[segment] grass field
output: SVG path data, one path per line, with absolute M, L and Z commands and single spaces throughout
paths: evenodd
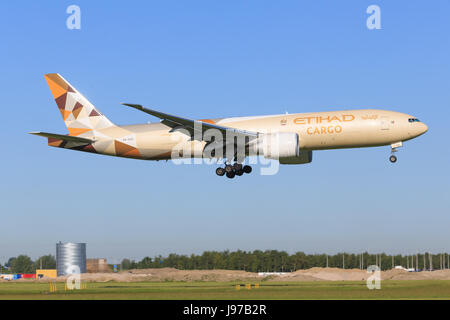
M 368 290 L 364 282 L 330 282 L 326 281 L 308 282 L 261 282 L 259 288 L 246 289 L 243 282 L 240 290 L 235 289 L 237 282 L 145 282 L 123 283 L 116 282 L 88 283 L 86 289 L 70 291 L 64 291 L 64 283 L 57 283 L 57 292 L 51 293 L 49 283 L 17 282 L 0 283 L 0 299 L 209 299 L 316 299 L 450 299 L 450 281 L 442 280 L 409 280 L 393 281 L 387 280 L 382 282 L 380 290 Z

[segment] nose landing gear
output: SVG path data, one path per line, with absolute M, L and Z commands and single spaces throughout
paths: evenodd
M 396 149 L 402 146 L 402 142 L 398 142 L 396 143 L 391 144 L 391 157 L 390 155 L 389 160 L 391 163 L 395 163 L 397 160 L 397 156 L 396 158 L 395 154 L 398 150 Z

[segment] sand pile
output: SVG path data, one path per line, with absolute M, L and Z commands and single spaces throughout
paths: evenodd
M 313 268 L 280 275 L 260 276 L 256 273 L 232 270 L 178 270 L 174 268 L 160 268 L 156 269 L 137 269 L 115 273 L 89 273 L 80 275 L 82 280 L 100 282 L 106 282 L 110 281 L 125 282 L 153 281 L 157 282 L 170 281 L 214 281 L 218 282 L 235 281 L 249 281 L 253 282 L 266 280 L 271 281 L 365 281 L 371 275 L 364 270 L 354 269 L 324 268 Z M 420 272 L 409 272 L 402 270 L 390 270 L 381 272 L 381 280 L 450 280 L 450 270 L 439 270 L 431 272 L 426 271 Z M 28 279 L 20 279 L 14 281 L 37 281 L 42 282 L 55 281 L 55 279 L 43 278 L 38 280 Z M 68 277 L 58 277 L 56 281 L 65 281 Z
M 369 274 L 364 271 L 357 269 L 349 269 L 327 268 L 310 268 L 312 269 L 301 270 L 285 275 L 284 275 L 272 280 L 285 281 L 358 281 L 365 280 Z
M 164 281 L 213 281 L 222 282 L 229 281 L 262 280 L 262 277 L 259 277 L 257 273 L 252 273 L 243 271 L 229 270 L 178 270 L 174 268 L 158 268 L 156 269 L 137 269 L 115 273 L 88 273 L 80 275 L 82 280 L 100 282 L 116 281 L 121 282 L 128 282 L 151 281 L 159 282 Z M 53 280 L 54 281 L 65 281 L 68 277 L 59 277 L 56 279 L 43 278 L 35 281 L 40 281 L 45 282 Z

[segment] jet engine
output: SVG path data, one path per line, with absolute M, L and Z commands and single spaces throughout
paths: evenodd
M 262 134 L 255 140 L 250 143 L 249 148 L 250 153 L 264 156 L 265 158 L 274 159 L 278 159 L 290 157 L 295 157 L 299 156 L 300 151 L 299 146 L 299 138 L 297 133 L 287 132 L 275 132 L 277 133 Z
M 256 155 L 261 155 L 266 158 L 279 160 L 280 164 L 299 164 L 310 163 L 312 160 L 312 151 L 304 151 L 299 149 L 299 137 L 297 133 L 287 132 L 275 132 L 277 133 L 262 134 L 255 140 L 250 143 L 249 148 L 250 153 Z

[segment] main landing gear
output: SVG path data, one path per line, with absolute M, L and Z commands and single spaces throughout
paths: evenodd
M 402 146 L 402 142 L 398 142 L 396 143 L 391 144 L 391 157 L 390 155 L 389 160 L 391 163 L 395 163 L 397 160 L 397 156 L 396 158 L 395 154 L 398 150 L 396 149 Z
M 237 176 L 241 176 L 245 173 L 249 174 L 250 173 L 252 172 L 252 167 L 248 165 L 243 166 L 242 164 L 236 162 L 232 165 L 228 164 L 226 164 L 224 168 L 220 167 L 216 169 L 216 173 L 218 176 L 222 176 L 226 175 L 227 177 L 231 179 L 235 177 L 237 174 Z

